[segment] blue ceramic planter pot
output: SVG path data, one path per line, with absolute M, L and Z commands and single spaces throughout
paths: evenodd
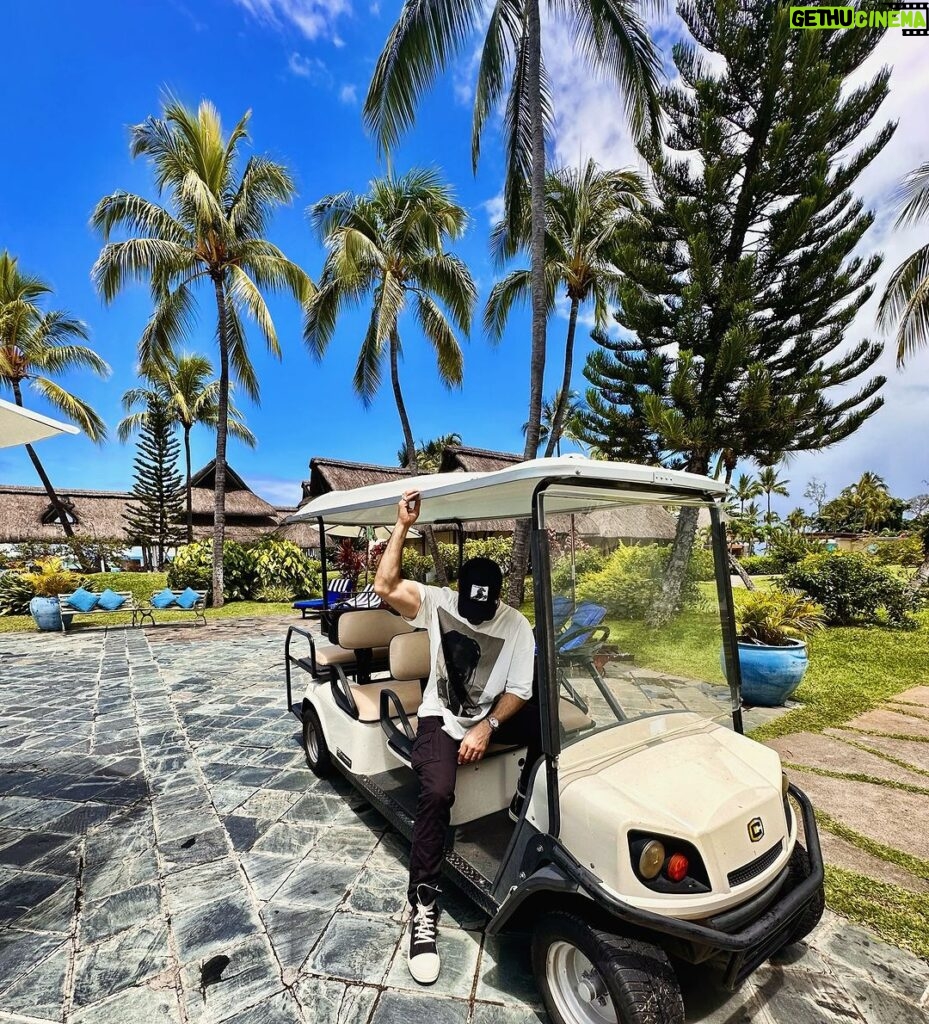
M 742 680 L 742 697 L 747 705 L 771 707 L 783 705 L 799 685 L 808 667 L 807 645 L 797 640 L 788 640 L 785 646 L 768 646 L 739 640 L 738 647 Z
M 61 631 L 62 623 L 59 601 L 57 597 L 34 597 L 29 604 L 30 611 L 38 629 L 44 631 Z

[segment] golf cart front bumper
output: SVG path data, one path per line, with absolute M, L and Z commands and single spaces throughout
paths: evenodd
M 790 866 L 784 868 L 769 886 L 740 906 L 701 921 L 690 921 L 667 917 L 629 905 L 604 888 L 596 875 L 577 861 L 557 841 L 546 845 L 545 855 L 549 865 L 533 873 L 506 900 L 488 928 L 491 933 L 501 930 L 522 901 L 536 892 L 544 890 L 587 895 L 603 911 L 624 924 L 620 931 L 640 934 L 684 959 L 697 963 L 713 960 L 722 963 L 726 988 L 735 988 L 788 941 L 805 911 L 817 900 L 824 878 L 822 854 L 812 805 L 803 792 L 791 784 L 789 792 L 800 808 L 811 869 L 809 876 L 790 887 Z

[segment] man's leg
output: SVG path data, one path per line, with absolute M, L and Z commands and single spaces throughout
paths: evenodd
M 419 794 L 413 832 L 408 897 L 412 910 L 408 959 L 409 970 L 414 979 L 423 984 L 431 984 L 438 976 L 440 965 L 436 943 L 438 882 L 452 806 L 454 802 L 459 744 L 442 730 L 442 718 L 428 717 L 419 720 L 412 756 L 412 765 L 419 781 Z

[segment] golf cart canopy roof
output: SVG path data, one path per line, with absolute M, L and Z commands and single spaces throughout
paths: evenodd
M 725 483 L 701 475 L 639 465 L 591 460 L 577 454 L 560 457 L 529 460 L 493 472 L 432 474 L 405 478 L 344 491 L 329 492 L 311 501 L 286 521 L 291 522 L 322 519 L 327 523 L 353 525 L 391 525 L 396 521 L 397 503 L 405 490 L 419 490 L 423 502 L 419 524 L 525 517 L 531 515 L 533 495 L 540 484 L 547 483 L 545 509 L 547 513 L 581 512 L 618 504 L 643 503 L 706 504 L 727 493 Z

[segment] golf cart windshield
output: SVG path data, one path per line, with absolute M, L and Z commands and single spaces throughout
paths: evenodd
M 552 635 L 549 644 L 557 684 L 561 747 L 647 716 L 673 711 L 692 711 L 731 727 L 735 699 L 723 669 L 723 633 L 712 540 L 712 502 L 695 499 L 656 501 L 652 495 L 591 493 L 591 500 L 583 510 L 575 498 L 570 514 L 554 510 L 569 504 L 563 491 L 540 494 L 540 522 L 548 537 L 547 570 L 550 582 Z M 673 718 L 661 722 L 663 731 L 674 728 Z M 689 550 L 681 537 L 694 537 Z M 681 715 L 681 727 L 692 720 Z

